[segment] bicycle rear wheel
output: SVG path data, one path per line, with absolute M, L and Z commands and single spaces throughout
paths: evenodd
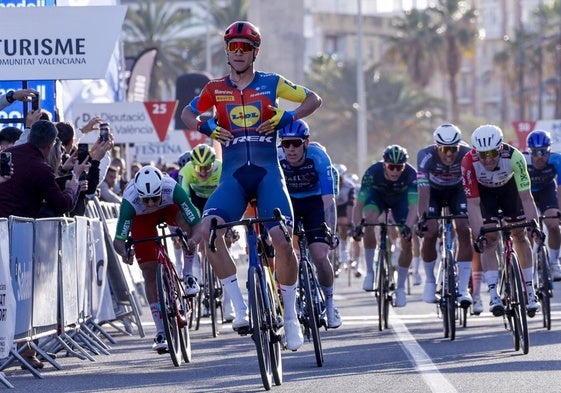
M 319 323 L 320 319 L 319 310 L 314 300 L 314 290 L 315 282 L 311 265 L 308 260 L 301 261 L 302 270 L 302 274 L 305 299 L 305 312 L 306 322 L 311 332 L 314 348 L 317 367 L 322 367 L 323 363 L 323 355 L 321 339 L 319 329 Z M 315 290 L 319 290 L 316 287 Z
M 168 350 L 174 366 L 178 367 L 181 363 L 180 334 L 175 311 L 176 307 L 176 300 L 178 295 L 173 282 L 170 278 L 168 272 L 163 264 L 158 264 L 157 269 L 157 287 L 160 310 L 162 317 L 164 327 L 164 331 L 167 342 Z
M 386 305 L 386 291 L 387 289 L 386 284 L 387 280 L 386 261 L 386 253 L 379 249 L 378 254 L 379 252 L 377 275 L 377 286 L 375 294 L 378 307 L 378 311 L 379 331 L 381 331 L 385 328 L 387 328 L 387 316 L 388 308 Z
M 252 337 L 255 344 L 262 382 L 265 390 L 270 390 L 272 383 L 272 368 L 270 338 L 269 332 L 266 325 L 267 321 L 266 317 L 264 293 L 261 283 L 259 273 L 256 268 L 250 268 L 248 279 L 249 281 L 249 290 L 250 308 L 253 328 Z
M 537 289 L 536 294 L 541 304 L 542 310 L 542 315 L 543 327 L 551 331 L 551 299 L 553 291 L 551 274 L 549 264 L 549 258 L 546 247 L 542 245 L 538 248 L 537 259 L 537 268 L 535 272 L 536 276 L 534 283 L 537 283 Z
M 516 254 L 512 254 L 511 257 L 507 272 L 511 285 L 511 293 L 508 299 L 507 309 L 508 309 L 513 320 L 513 325 L 514 345 L 516 351 L 522 348 L 523 353 L 526 354 L 529 352 L 529 337 L 526 312 L 526 306 L 524 286 L 521 273 L 520 268 Z

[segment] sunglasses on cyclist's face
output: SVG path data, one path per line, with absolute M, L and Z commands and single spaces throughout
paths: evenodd
M 194 165 L 194 168 L 196 172 L 207 172 L 211 170 L 213 166 L 213 164 L 209 164 L 205 165 Z
M 140 198 L 142 203 L 147 204 L 151 201 L 155 203 L 159 202 L 161 196 L 155 196 L 153 197 L 142 197 Z
M 445 154 L 448 152 L 454 153 L 458 152 L 459 148 L 459 146 L 438 146 L 439 151 Z
M 304 142 L 304 140 L 302 139 L 283 139 L 281 142 L 282 147 L 285 148 L 290 148 L 288 147 L 293 146 L 296 148 L 301 147 Z
M 386 163 L 385 165 L 388 170 L 391 171 L 401 171 L 404 169 L 405 165 L 406 164 L 398 164 Z
M 233 53 L 237 53 L 235 52 L 240 51 L 245 54 L 250 52 L 253 51 L 254 47 L 251 43 L 245 42 L 228 42 L 227 47 L 228 52 Z
M 539 155 L 543 156 L 547 155 L 550 151 L 549 152 L 549 148 L 533 148 L 535 149 L 531 149 L 531 152 L 532 156 L 539 156 Z
M 482 160 L 488 157 L 493 158 L 495 158 L 499 156 L 499 150 L 495 149 L 493 150 L 481 152 L 478 152 L 479 159 Z

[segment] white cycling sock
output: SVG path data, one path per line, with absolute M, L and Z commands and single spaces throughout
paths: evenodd
M 468 289 L 469 281 L 471 274 L 471 261 L 460 261 L 462 262 L 457 262 L 459 275 L 458 273 L 458 290 L 461 295 L 467 294 L 469 292 Z
M 549 258 L 550 266 L 554 266 L 559 265 L 559 256 L 560 250 L 558 249 L 553 249 L 549 248 Z
M 157 303 L 151 303 L 150 306 L 152 316 L 155 324 L 156 332 L 159 333 L 164 331 L 164 329 L 162 317 L 161 313 L 159 309 L 159 304 Z
M 325 303 L 326 308 L 334 307 L 333 306 L 333 285 L 329 286 L 320 286 L 325 298 Z
M 398 272 L 397 289 L 404 289 L 405 287 L 405 283 L 407 279 L 409 273 L 409 269 L 408 267 L 404 267 L 398 266 Z
M 436 260 L 434 260 L 428 262 L 424 261 L 424 267 L 426 279 L 426 283 L 435 283 L 436 279 L 434 273 L 435 266 L 436 264 Z
M 483 275 L 484 275 L 482 271 L 472 271 L 472 296 L 475 298 L 480 298 L 481 296 L 481 284 L 483 280 Z
M 374 274 L 374 256 L 375 250 L 370 248 L 365 248 L 364 250 L 364 254 L 366 266 L 366 269 L 367 273 L 371 273 Z
M 224 288 L 224 290 L 228 292 L 233 303 L 236 315 L 243 314 L 247 314 L 247 307 L 243 298 L 241 290 L 238 283 L 237 275 L 235 274 L 220 280 Z
M 295 304 L 296 300 L 296 291 L 298 284 L 296 283 L 292 285 L 281 285 L 281 293 L 283 301 L 284 309 L 284 320 L 292 320 L 297 319 L 296 308 Z

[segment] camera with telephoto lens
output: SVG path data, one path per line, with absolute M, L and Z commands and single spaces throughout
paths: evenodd
M 0 176 L 10 176 L 11 172 L 12 156 L 10 152 L 1 152 L 0 155 Z

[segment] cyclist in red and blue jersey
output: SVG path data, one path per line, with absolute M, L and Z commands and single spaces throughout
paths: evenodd
M 195 129 L 222 143 L 223 171 L 218 186 L 208 200 L 203 213 L 203 229 L 208 232 L 212 218 L 217 218 L 219 223 L 239 219 L 243 214 L 250 200 L 256 197 L 259 213 L 263 217 L 272 217 L 274 209 L 278 208 L 292 222 L 292 210 L 289 196 L 277 156 L 277 131 L 297 119 L 310 115 L 321 105 L 321 98 L 315 93 L 302 86 L 296 85 L 277 74 L 260 72 L 254 69 L 254 64 L 261 42 L 259 30 L 251 22 L 237 21 L 227 28 L 224 35 L 225 49 L 230 72 L 228 76 L 208 82 L 199 95 L 192 100 L 182 111 L 182 118 L 188 129 Z M 276 276 L 281 286 L 284 308 L 284 323 L 287 347 L 291 350 L 296 350 L 303 344 L 303 338 L 295 309 L 298 267 L 296 256 L 291 243 L 287 242 L 278 224 L 272 223 L 268 228 L 276 253 Z M 209 253 L 209 259 L 222 284 L 230 290 L 236 313 L 232 326 L 236 331 L 248 326 L 247 308 L 237 281 L 236 267 L 222 237 L 216 241 L 217 253 Z M 278 107 L 278 98 L 301 104 L 295 109 L 289 112 Z M 214 116 L 206 121 L 199 121 L 200 115 L 214 109 Z
M 407 301 L 405 290 L 405 284 L 412 258 L 412 233 L 411 229 L 417 220 L 417 205 L 418 201 L 417 182 L 417 173 L 415 168 L 407 162 L 408 156 L 406 149 L 398 145 L 390 145 L 384 151 L 383 160 L 375 163 L 368 168 L 363 176 L 356 206 L 353 211 L 353 224 L 360 223 L 363 216 L 366 224 L 375 224 L 385 209 L 391 209 L 391 213 L 395 222 L 405 224 L 400 227 L 402 248 L 398 261 L 398 276 L 395 303 L 395 307 L 404 307 Z M 368 291 L 373 291 L 375 274 L 374 269 L 374 256 L 376 245 L 376 236 L 373 226 L 366 226 L 364 230 L 364 253 L 367 271 L 363 284 L 363 290 Z M 355 231 L 354 237 L 358 242 L 362 237 L 362 233 Z
M 328 257 L 331 238 L 327 239 L 324 231 L 320 229 L 324 222 L 334 231 L 336 223 L 335 188 L 331 160 L 324 147 L 316 142 L 310 142 L 309 137 L 310 133 L 308 125 L 302 120 L 297 120 L 278 131 L 282 142 L 278 152 L 281 167 L 284 173 L 294 212 L 295 220 L 302 220 L 305 229 L 315 230 L 306 234 L 311 258 L 317 269 L 318 280 L 325 297 L 326 305 L 327 328 L 338 328 L 342 322 L 333 300 L 333 289 L 334 273 Z
M 559 199 L 561 191 L 561 154 L 555 152 L 551 152 L 551 135 L 548 131 L 540 130 L 534 130 L 527 137 L 527 145 L 528 151 L 522 153 L 526 160 L 531 181 L 531 191 L 538 210 L 545 216 L 556 216 L 559 212 Z M 561 232 L 559 224 L 559 219 L 555 218 L 544 219 L 548 234 L 548 243 L 551 272 L 555 281 L 561 281 L 561 267 L 559 263 L 559 257 L 561 242 Z
M 421 149 L 417 155 L 417 176 L 419 197 L 418 210 L 419 218 L 424 214 L 431 216 L 441 215 L 442 208 L 447 206 L 450 214 L 467 216 L 467 203 L 462 184 L 461 169 L 461 161 L 463 157 L 471 148 L 461 140 L 462 136 L 459 128 L 452 124 L 443 124 L 436 128 L 433 134 L 434 144 Z M 454 222 L 458 240 L 457 266 L 459 278 L 458 282 L 459 302 L 471 305 L 473 301 L 468 289 L 471 272 L 472 248 L 470 227 L 467 219 L 459 219 Z M 423 298 L 425 302 L 436 303 L 436 280 L 434 272 L 437 257 L 436 244 L 439 233 L 438 222 L 434 220 L 427 220 L 424 224 L 428 230 L 418 232 L 423 238 L 421 250 L 426 276 Z
M 511 145 L 504 143 L 502 130 L 494 125 L 482 125 L 474 130 L 471 139 L 473 148 L 464 157 L 461 164 L 463 185 L 466 196 L 470 226 L 474 231 L 473 236 L 478 237 L 477 228 L 495 226 L 498 222 L 498 211 L 502 210 L 506 222 L 517 222 L 525 220 L 537 220 L 538 214 L 530 188 L 530 178 L 525 160 L 521 152 Z M 498 233 L 486 233 L 484 242 L 474 244 L 475 251 L 481 254 L 481 263 L 490 296 L 490 312 L 495 316 L 502 316 L 506 312 L 497 291 L 498 275 L 498 257 L 496 252 L 498 241 Z M 532 280 L 532 252 L 529 240 L 523 228 L 512 229 L 513 243 L 519 257 L 528 295 L 527 313 L 532 318 L 540 307 L 534 292 Z M 542 236 L 538 229 L 534 229 L 537 238 Z

